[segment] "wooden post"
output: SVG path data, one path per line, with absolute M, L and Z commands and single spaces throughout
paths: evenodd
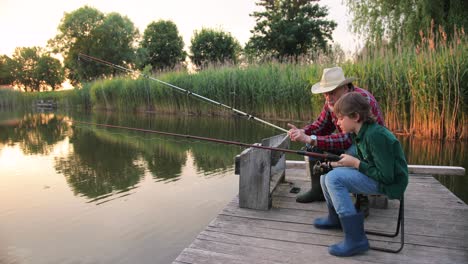
M 268 210 L 271 206 L 271 194 L 279 182 L 284 179 L 286 164 L 285 154 L 280 152 L 255 148 L 248 148 L 236 157 L 236 172 L 239 173 L 239 206 L 242 208 L 247 208 L 261 210 Z M 284 134 L 279 135 L 262 140 L 262 145 L 266 146 L 282 148 L 288 148 L 290 143 L 289 137 Z

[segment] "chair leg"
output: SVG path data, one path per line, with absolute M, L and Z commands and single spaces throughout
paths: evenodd
M 400 227 L 401 225 L 400 246 L 398 249 L 392 249 L 377 247 L 371 247 L 373 246 L 369 247 L 374 250 L 392 253 L 396 253 L 400 252 L 403 248 L 404 244 L 404 198 L 403 196 L 400 200 L 399 212 L 398 216 L 397 225 L 395 233 L 387 233 L 372 231 L 366 231 L 366 234 L 381 236 L 388 237 L 397 237 L 400 231 Z

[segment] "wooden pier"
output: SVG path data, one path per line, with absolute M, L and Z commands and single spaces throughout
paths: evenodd
M 239 198 L 235 197 L 204 230 L 198 235 L 190 246 L 181 252 L 173 263 L 179 264 L 184 263 L 274 263 L 408 263 L 459 263 L 468 264 L 468 206 L 427 172 L 430 168 L 423 166 L 410 166 L 409 184 L 405 196 L 404 226 L 405 244 L 401 253 L 394 254 L 370 250 L 363 254 L 345 258 L 340 258 L 328 254 L 328 246 L 343 240 L 343 233 L 338 230 L 317 230 L 312 224 L 313 219 L 325 215 L 327 211 L 324 201 L 307 204 L 296 203 L 295 198 L 297 194 L 289 193 L 293 186 L 306 190 L 311 185 L 306 173 L 306 162 L 287 162 L 285 168 L 285 181 L 279 181 L 277 187 L 272 187 L 270 209 L 263 210 L 243 208 L 239 206 Z M 393 232 L 396 228 L 399 201 L 389 200 L 387 209 L 370 208 L 370 216 L 365 219 L 365 230 Z M 368 235 L 371 246 L 396 248 L 399 244 L 399 238 L 390 238 Z M 449 168 L 449 174 L 464 174 L 464 168 Z M 433 172 L 439 173 L 436 168 L 432 168 Z
M 42 100 L 37 100 L 34 102 L 33 103 L 33 107 L 37 108 L 38 109 L 56 109 L 57 107 L 57 102 L 53 101 L 55 100 L 48 99 L 50 100 L 46 100 L 40 99 Z

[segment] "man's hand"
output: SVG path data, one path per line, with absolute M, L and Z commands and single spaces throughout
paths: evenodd
M 331 162 L 332 167 L 353 167 L 358 169 L 359 168 L 360 160 L 350 155 L 346 154 L 344 154 L 340 155 L 341 159 L 340 160 L 335 162 Z
M 299 129 L 295 126 L 292 124 L 288 123 L 288 127 L 290 127 L 290 129 L 288 132 L 288 134 L 292 141 L 296 141 L 306 143 L 311 143 L 311 140 L 309 136 L 304 133 L 306 132 L 302 129 Z

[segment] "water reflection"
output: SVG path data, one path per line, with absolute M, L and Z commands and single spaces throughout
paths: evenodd
M 233 158 L 243 150 L 238 147 L 207 142 L 188 140 L 178 138 L 110 128 L 102 128 L 75 123 L 74 125 L 67 121 L 74 120 L 117 125 L 236 141 L 254 143 L 260 139 L 277 134 L 276 130 L 239 118 L 223 118 L 155 115 L 147 114 L 138 115 L 115 113 L 99 113 L 87 114 L 83 113 L 65 114 L 41 113 L 20 115 L 16 113 L 0 113 L 0 146 L 17 144 L 26 155 L 48 155 L 58 142 L 69 141 L 69 148 L 66 155 L 55 157 L 55 168 L 58 174 L 62 174 L 75 195 L 83 196 L 96 203 L 107 201 L 114 196 L 128 195 L 130 190 L 137 188 L 147 174 L 156 182 L 172 182 L 180 180 L 189 152 L 193 160 L 197 174 L 207 177 L 211 175 L 233 169 Z M 409 164 L 450 165 L 468 167 L 466 154 L 467 142 L 449 142 L 425 140 L 403 137 L 399 137 L 405 150 Z M 450 176 L 437 178 L 463 200 L 468 201 L 468 194 L 465 190 L 468 182 L 467 177 Z M 299 155 L 292 158 L 303 159 Z M 293 145 L 293 149 L 301 146 Z
M 177 133 L 243 141 L 269 136 L 271 133 L 269 129 L 251 129 L 251 126 L 242 124 L 237 118 L 227 122 L 223 119 L 182 117 L 170 116 L 142 115 L 136 118 L 132 115 L 101 113 L 90 115 L 85 114 L 63 115 L 51 113 L 27 114 L 21 117 L 18 123 L 0 126 L 0 142 L 7 144 L 18 144 L 25 155 L 43 154 L 47 156 L 58 142 L 69 140 L 69 149 L 66 155 L 55 157 L 55 168 L 58 173 L 64 176 L 68 185 L 75 195 L 83 196 L 92 202 L 100 203 L 111 200 L 113 196 L 126 195 L 129 190 L 136 189 L 147 172 L 156 181 L 170 182 L 179 180 L 183 169 L 187 161 L 187 154 L 191 153 L 197 174 L 207 176 L 232 169 L 234 157 L 242 150 L 237 147 L 156 135 L 116 129 L 106 129 L 69 122 L 75 120 L 157 130 Z
M 468 141 L 448 141 L 432 140 L 404 137 L 398 137 L 404 149 L 409 164 L 426 165 L 455 166 L 460 166 L 468 170 L 468 159 L 466 149 L 468 149 Z M 468 175 L 465 171 L 465 176 L 456 176 L 442 175 L 436 176 L 434 177 L 467 204 L 468 202 Z
M 50 113 L 43 113 L 41 114 L 26 114 L 20 119 L 14 119 L 4 120 L 5 125 L 0 126 L 0 142 L 9 145 L 17 143 L 25 154 L 40 154 L 44 155 L 49 154 L 55 144 L 65 138 L 66 123 L 64 122 L 65 116 L 57 115 Z
M 134 149 L 123 143 L 110 141 L 90 130 L 82 129 L 74 129 L 69 141 L 74 150 L 68 156 L 55 158 L 55 167 L 58 172 L 64 175 L 69 185 L 75 194 L 80 194 L 93 199 L 97 197 L 106 198 L 102 195 L 120 191 L 127 191 L 133 186 L 139 183 L 144 174 L 144 167 L 140 164 L 136 162 L 138 159 L 138 152 Z

